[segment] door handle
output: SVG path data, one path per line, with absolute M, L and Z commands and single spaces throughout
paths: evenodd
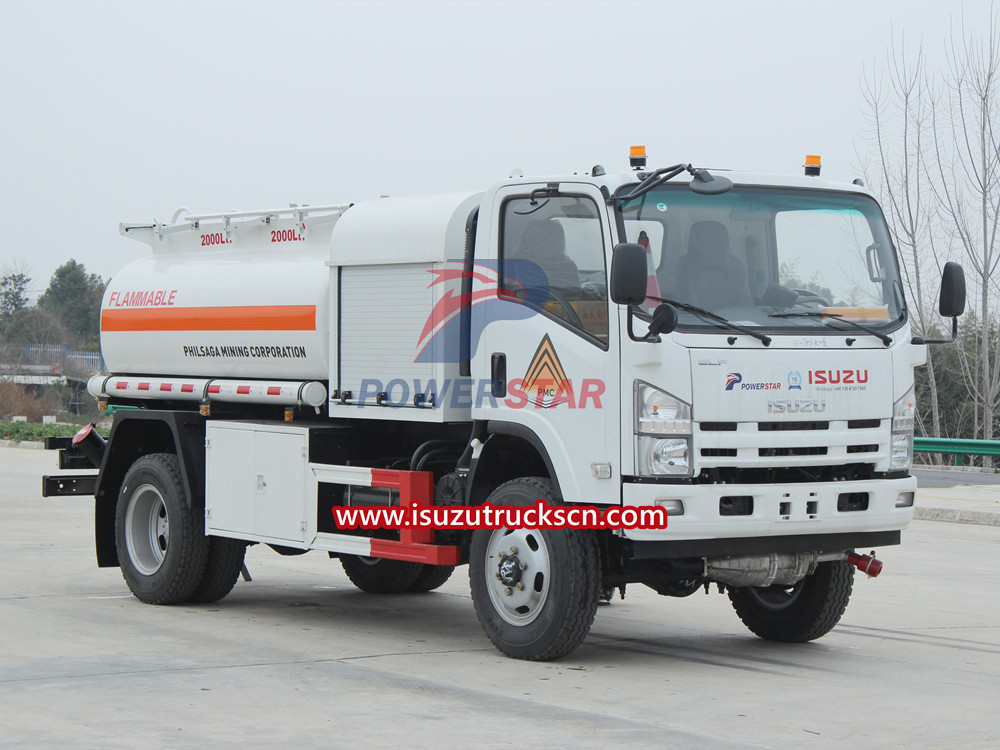
M 506 358 L 505 353 L 500 352 L 496 352 L 491 355 L 491 393 L 493 397 L 505 397 L 507 393 Z

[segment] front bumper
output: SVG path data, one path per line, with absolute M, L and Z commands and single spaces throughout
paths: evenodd
M 914 507 L 895 507 L 901 493 L 915 493 L 917 485 L 915 477 L 897 479 L 769 485 L 713 484 L 709 485 L 625 483 L 622 490 L 623 508 L 662 504 L 670 500 L 680 500 L 684 506 L 683 515 L 669 515 L 667 529 L 624 529 L 624 538 L 642 542 L 736 539 L 824 535 L 865 534 L 875 532 L 899 532 L 913 519 Z M 720 500 L 733 497 L 753 497 L 750 515 L 721 515 Z M 855 501 L 860 493 L 867 493 L 867 508 L 862 510 L 838 510 L 838 501 L 842 495 L 852 495 Z

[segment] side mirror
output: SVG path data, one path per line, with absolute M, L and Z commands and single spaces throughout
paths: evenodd
M 692 178 L 689 184 L 689 189 L 696 193 L 704 195 L 718 195 L 731 191 L 734 186 L 732 181 L 723 176 L 710 174 L 706 169 L 695 169 L 692 173 Z
M 648 275 L 646 250 L 642 245 L 631 243 L 620 243 L 614 247 L 610 278 L 610 292 L 612 300 L 617 304 L 638 305 L 645 301 L 647 291 Z
M 953 262 L 949 262 L 944 265 L 939 302 L 939 312 L 942 317 L 956 318 L 964 313 L 966 300 L 966 287 L 963 266 Z
M 942 317 L 952 317 L 952 328 L 951 339 L 926 339 L 922 337 L 915 337 L 910 341 L 914 344 L 933 344 L 952 343 L 957 340 L 958 332 L 958 317 L 964 313 L 966 298 L 966 289 L 964 271 L 961 265 L 953 262 L 949 262 L 944 265 L 939 302 L 939 312 Z
M 670 304 L 665 303 L 657 306 L 653 312 L 651 321 L 649 327 L 649 336 L 656 336 L 660 334 L 668 334 L 675 330 L 678 322 L 678 317 L 676 309 Z

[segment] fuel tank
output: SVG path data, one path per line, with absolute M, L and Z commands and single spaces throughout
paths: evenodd
M 327 264 L 332 229 L 344 208 L 316 209 L 192 216 L 167 225 L 121 225 L 122 234 L 150 244 L 153 253 L 126 266 L 108 282 L 101 310 L 101 348 L 107 365 L 112 373 L 202 376 L 292 380 L 327 379 L 329 366 L 330 272 Z

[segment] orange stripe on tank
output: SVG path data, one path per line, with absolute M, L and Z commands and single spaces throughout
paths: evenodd
M 107 332 L 136 331 L 233 331 L 237 330 L 258 331 L 316 331 L 316 307 L 312 305 L 289 305 L 281 306 L 184 307 L 154 308 L 105 309 L 101 313 L 101 330 Z

